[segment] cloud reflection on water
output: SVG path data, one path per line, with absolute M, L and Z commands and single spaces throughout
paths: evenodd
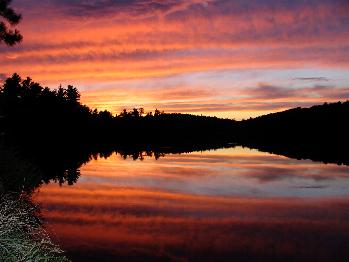
M 235 148 L 208 152 L 177 155 L 169 155 L 159 160 L 146 158 L 142 161 L 124 160 L 118 156 L 92 161 L 82 168 L 82 177 L 74 187 L 51 185 L 42 188 L 36 198 L 43 205 L 44 215 L 52 230 L 72 257 L 82 260 L 126 258 L 132 260 L 140 257 L 154 261 L 160 259 L 175 261 L 184 261 L 192 259 L 213 260 L 218 257 L 224 260 L 240 260 L 249 256 L 252 260 L 257 257 L 262 261 L 274 258 L 282 260 L 290 257 L 325 261 L 338 255 L 348 256 L 345 243 L 349 242 L 349 214 L 348 181 L 349 167 L 332 165 L 326 165 L 309 161 L 299 161 L 242 148 Z

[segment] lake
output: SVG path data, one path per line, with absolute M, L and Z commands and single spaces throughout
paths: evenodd
M 76 184 L 72 186 L 51 183 L 40 188 L 39 192 L 34 195 L 34 200 L 41 205 L 42 213 L 52 238 L 67 252 L 67 256 L 74 261 L 349 261 L 349 167 L 306 160 L 298 160 L 240 147 L 236 147 L 209 151 L 164 155 L 157 159 L 153 156 L 146 155 L 136 160 L 123 157 L 115 153 L 108 158 L 98 157 L 81 167 L 81 176 Z

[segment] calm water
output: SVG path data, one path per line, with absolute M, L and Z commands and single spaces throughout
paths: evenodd
M 236 148 L 176 155 L 167 155 L 157 160 L 148 156 L 141 160 L 124 159 L 116 153 L 107 159 L 101 158 L 91 161 L 81 168 L 82 176 L 74 186 L 62 186 L 52 184 L 42 187 L 34 199 L 42 205 L 43 214 L 52 235 L 73 261 L 157 261 L 309 261 L 349 261 L 349 167 L 296 160 L 244 148 Z

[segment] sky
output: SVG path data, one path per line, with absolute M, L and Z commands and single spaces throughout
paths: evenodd
M 30 76 L 33 80 L 51 88 L 71 84 L 77 87 L 82 93 L 82 102 L 93 108 L 106 109 L 118 114 L 123 108 L 144 107 L 147 112 L 156 108 L 169 112 L 178 112 L 238 119 L 251 117 L 299 106 L 305 107 L 326 102 L 349 100 L 349 0 L 343 0 L 193 0 L 13 0 L 13 7 L 24 16 L 18 27 L 24 37 L 23 43 L 14 47 L 0 46 L 0 78 L 4 78 L 17 71 L 22 77 Z

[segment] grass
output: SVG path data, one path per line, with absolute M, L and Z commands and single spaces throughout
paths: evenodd
M 37 214 L 37 207 L 33 205 L 27 197 L 22 197 L 6 195 L 0 195 L 0 261 L 9 262 L 31 261 L 32 262 L 64 262 L 69 261 L 64 255 L 62 250 L 52 242 L 48 235 L 43 228 L 41 221 Z

